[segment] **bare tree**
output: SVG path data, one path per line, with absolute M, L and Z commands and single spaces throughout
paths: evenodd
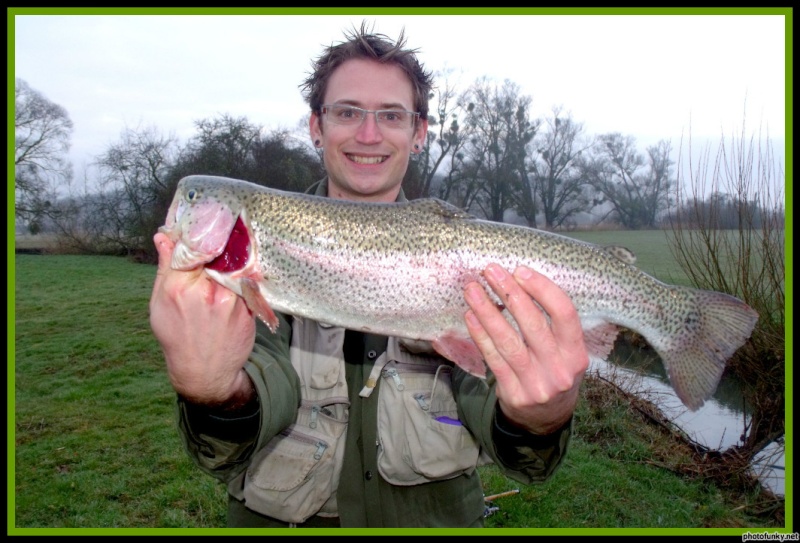
M 540 206 L 544 216 L 544 228 L 553 229 L 566 224 L 575 214 L 589 210 L 590 200 L 586 190 L 586 182 L 579 167 L 578 159 L 592 144 L 578 142 L 584 126 L 573 121 L 571 115 L 562 115 L 561 107 L 553 107 L 552 116 L 545 119 L 545 130 L 540 132 L 533 144 L 537 152 L 531 162 L 532 184 L 526 192 L 533 193 L 536 201 L 533 207 Z M 529 220 L 529 226 L 536 227 L 535 218 L 533 223 Z M 521 215 L 529 217 L 522 209 Z
M 457 91 L 450 77 L 452 70 L 446 70 L 441 73 L 444 78 L 443 83 L 438 86 L 435 95 L 435 115 L 429 115 L 429 126 L 426 141 L 421 153 L 411 159 L 418 170 L 419 186 L 410 190 L 408 183 L 404 181 L 404 189 L 409 197 L 428 197 L 432 193 L 434 178 L 443 166 L 453 163 L 455 155 L 459 153 L 465 142 L 465 134 L 459 122 L 459 116 L 461 112 L 457 99 Z
M 530 121 L 528 115 L 531 101 L 530 97 L 520 95 L 519 86 L 507 80 L 499 87 L 484 77 L 477 80 L 461 97 L 461 103 L 466 111 L 466 121 L 470 134 L 465 148 L 464 175 L 463 180 L 473 188 L 474 199 L 467 203 L 477 206 L 488 220 L 503 221 L 506 211 L 513 208 L 515 201 L 514 192 L 519 190 L 524 170 L 526 152 L 525 147 L 535 135 L 538 124 Z
M 104 248 L 113 247 L 119 252 L 129 253 L 147 248 L 152 235 L 163 222 L 176 181 L 172 173 L 178 151 L 176 138 L 163 136 L 155 126 L 145 128 L 124 129 L 118 142 L 110 144 L 102 155 L 98 157 L 95 163 L 100 173 L 100 191 L 92 201 L 94 219 L 90 227 L 94 242 Z
M 187 146 L 187 156 L 191 156 L 193 164 L 196 169 L 195 173 L 202 173 L 212 175 L 221 175 L 247 180 L 253 169 L 253 146 L 260 138 L 262 131 L 262 127 L 251 123 L 244 117 L 235 118 L 225 113 L 215 118 L 199 120 L 195 122 L 198 133 L 191 140 Z
M 659 212 L 666 210 L 669 205 L 669 196 L 672 185 L 672 163 L 669 157 L 671 150 L 670 144 L 663 140 L 656 145 L 649 148 L 647 158 L 638 153 L 633 136 L 624 137 L 619 133 L 611 133 L 599 136 L 590 156 L 586 161 L 582 161 L 583 174 L 600 196 L 595 200 L 596 204 L 608 203 L 612 206 L 610 211 L 623 226 L 631 229 L 656 228 Z
M 22 79 L 17 78 L 15 84 L 15 211 L 17 216 L 35 224 L 47 210 L 56 196 L 58 186 L 69 182 L 72 174 L 71 163 L 67 160 L 73 124 L 64 108 L 52 102 Z

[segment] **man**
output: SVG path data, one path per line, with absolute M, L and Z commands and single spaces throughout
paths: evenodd
M 150 304 L 152 328 L 164 351 L 170 380 L 178 395 L 180 429 L 190 456 L 206 472 L 229 484 L 228 526 L 310 526 L 377 527 L 482 526 L 484 502 L 476 465 L 489 458 L 509 476 L 526 484 L 549 478 L 565 454 L 581 378 L 589 363 L 579 319 L 570 299 L 546 277 L 524 268 L 508 271 L 492 264 L 484 272 L 488 282 L 517 321 L 520 332 L 511 327 L 481 285 L 473 282 L 465 290 L 467 327 L 490 371 L 486 380 L 473 377 L 434 353 L 418 351 L 396 339 L 355 332 L 282 315 L 275 335 L 254 319 L 241 298 L 205 277 L 203 270 L 183 272 L 169 269 L 173 244 L 161 233 L 153 238 L 159 252 L 159 267 Z M 395 43 L 383 35 L 368 34 L 363 26 L 342 43 L 325 50 L 304 86 L 311 113 L 309 127 L 312 140 L 323 152 L 327 177 L 309 191 L 330 198 L 367 202 L 404 201 L 401 185 L 411 154 L 419 152 L 425 140 L 431 79 L 401 36 Z

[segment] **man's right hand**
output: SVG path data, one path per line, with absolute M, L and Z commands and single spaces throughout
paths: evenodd
M 151 327 L 164 352 L 169 379 L 176 392 L 192 403 L 230 409 L 246 404 L 255 394 L 252 384 L 243 367 L 254 346 L 255 334 L 255 319 L 239 296 L 211 279 L 202 268 L 186 271 L 173 270 L 170 265 L 174 244 L 164 233 L 158 233 L 153 237 L 159 256 L 158 268 L 149 306 Z

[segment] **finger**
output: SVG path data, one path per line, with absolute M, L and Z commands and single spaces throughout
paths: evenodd
M 485 276 L 489 284 L 497 294 L 505 303 L 505 307 L 514 319 L 519 330 L 514 329 L 508 326 L 513 332 L 507 330 L 501 331 L 501 323 L 497 323 L 497 333 L 502 333 L 508 336 L 512 334 L 522 343 L 526 350 L 524 357 L 520 356 L 519 363 L 527 367 L 530 361 L 527 348 L 532 347 L 535 353 L 550 353 L 556 348 L 555 341 L 551 332 L 547 317 L 540 307 L 535 304 L 531 293 L 525 291 L 503 267 L 491 263 L 485 270 Z M 495 330 L 488 330 L 490 335 L 494 336 Z M 503 352 L 501 348 L 501 353 L 511 355 L 515 353 Z
M 468 331 L 481 352 L 487 364 L 499 380 L 509 373 L 515 371 L 508 363 L 512 362 L 518 367 L 522 367 L 527 359 L 526 347 L 521 338 L 495 304 L 481 285 L 477 283 L 472 283 L 465 289 L 465 299 L 471 309 L 465 316 Z
M 550 318 L 549 328 L 551 329 L 555 339 L 560 344 L 567 345 L 583 340 L 583 331 L 578 313 L 571 299 L 562 289 L 546 276 L 526 267 L 520 266 L 515 271 L 513 276 L 517 284 L 527 293 L 533 297 Z M 519 304 L 523 306 L 527 304 Z

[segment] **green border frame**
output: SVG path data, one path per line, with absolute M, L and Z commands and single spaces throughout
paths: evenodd
M 15 282 L 14 229 L 13 148 L 14 129 L 11 119 L 15 81 L 14 59 L 15 15 L 339 15 L 633 15 L 781 15 L 785 17 L 786 106 L 785 171 L 787 180 L 785 189 L 786 201 L 786 329 L 791 330 L 793 322 L 793 287 L 792 274 L 793 220 L 792 214 L 793 192 L 793 122 L 793 8 L 711 8 L 707 7 L 691 8 L 590 8 L 586 7 L 542 8 L 221 8 L 35 8 L 8 7 L 7 12 L 7 60 L 8 178 L 8 282 L 7 287 L 8 361 L 14 361 L 15 320 L 14 286 Z M 773 530 L 740 528 L 674 529 L 641 528 L 577 529 L 504 528 L 466 529 L 279 529 L 263 530 L 259 529 L 85 528 L 15 528 L 15 431 L 15 366 L 10 362 L 7 367 L 7 535 L 337 535 L 592 535 L 596 536 L 621 535 L 720 535 L 741 536 L 747 533 L 793 533 L 793 426 L 792 369 L 793 351 L 791 337 L 786 337 L 786 471 L 789 475 L 785 480 L 786 512 L 786 526 Z

